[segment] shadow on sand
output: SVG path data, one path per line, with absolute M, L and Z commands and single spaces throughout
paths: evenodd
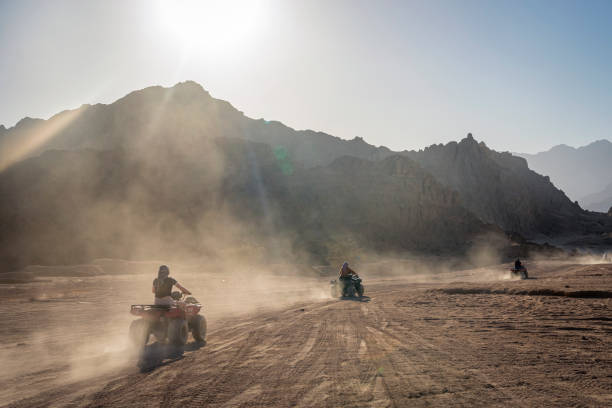
M 346 297 L 344 296 L 339 298 L 342 300 L 347 300 L 359 302 L 370 302 L 371 298 L 369 296 L 365 296 L 365 295 L 361 297 Z
M 177 361 L 183 358 L 185 352 L 195 351 L 203 347 L 207 342 L 195 342 L 195 341 L 184 346 L 178 346 L 156 342 L 152 344 L 145 346 L 139 357 L 137 365 L 141 372 L 150 372 L 157 368 Z

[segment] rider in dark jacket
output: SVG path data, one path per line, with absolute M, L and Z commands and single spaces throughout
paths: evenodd
M 340 270 L 339 282 L 341 283 L 342 293 L 344 297 L 347 285 L 349 285 L 353 275 L 357 275 L 357 273 L 349 267 L 348 262 L 344 262 Z
M 520 270 L 523 266 L 519 258 L 517 258 L 515 262 L 515 266 L 514 269 L 516 270 Z

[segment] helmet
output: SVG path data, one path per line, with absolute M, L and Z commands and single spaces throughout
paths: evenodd
M 167 278 L 169 275 L 169 270 L 168 266 L 164 265 L 161 265 L 159 268 L 158 274 L 158 278 L 163 279 Z

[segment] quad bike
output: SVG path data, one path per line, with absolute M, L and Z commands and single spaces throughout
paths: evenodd
M 179 292 L 173 292 L 171 296 L 174 301 L 174 305 L 131 305 L 130 314 L 141 317 L 130 324 L 129 333 L 130 340 L 135 347 L 141 348 L 147 344 L 151 334 L 161 343 L 166 342 L 178 346 L 186 345 L 189 332 L 190 330 L 195 341 L 204 343 L 207 326 L 206 319 L 199 313 L 202 306 L 193 296 L 185 297 Z
M 515 277 L 519 275 L 520 279 L 526 279 L 528 278 L 528 274 L 527 269 L 523 266 L 519 267 L 521 268 L 510 268 L 511 276 Z
M 349 279 L 335 279 L 330 281 L 331 297 L 352 297 L 356 294 L 360 297 L 362 297 L 364 293 L 364 287 L 361 282 L 362 280 L 357 274 L 351 275 Z

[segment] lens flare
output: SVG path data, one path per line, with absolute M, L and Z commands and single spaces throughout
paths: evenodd
M 256 0 L 247 1 L 227 0 L 223 1 L 211 0 L 202 1 L 190 0 L 178 0 L 172 1 L 160 0 L 158 9 L 159 17 L 164 28 L 180 42 L 185 48 L 195 48 L 206 51 L 217 51 L 239 46 L 251 38 L 256 31 L 257 27 L 261 23 L 262 13 L 261 2 Z

